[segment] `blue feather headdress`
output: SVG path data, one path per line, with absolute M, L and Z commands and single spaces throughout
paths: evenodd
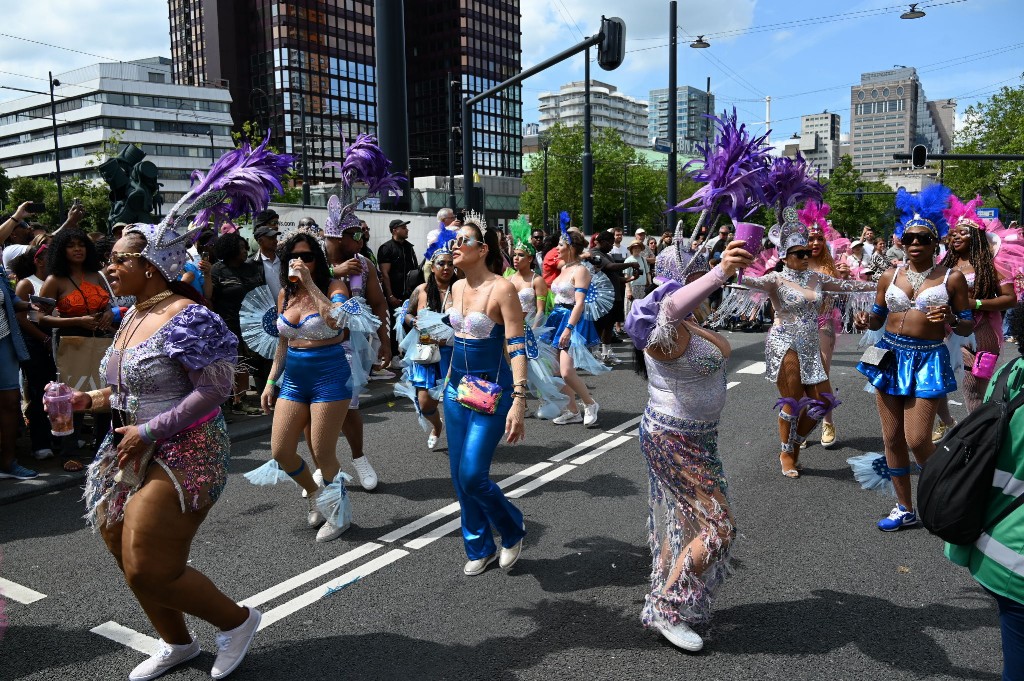
M 344 159 L 341 163 L 335 162 L 325 163 L 323 167 L 333 167 L 340 171 L 342 184 L 349 191 L 358 182 L 366 185 L 366 194 L 359 201 L 369 197 L 391 194 L 399 192 L 401 182 L 408 181 L 403 174 L 391 172 L 391 162 L 382 151 L 373 135 L 360 134 L 354 143 L 345 148 Z M 329 204 L 328 219 L 325 226 L 325 236 L 338 238 L 347 227 L 358 223 L 358 218 L 353 214 L 358 201 L 343 205 L 337 200 L 332 210 Z
M 450 229 L 442 222 L 440 222 L 437 236 L 424 252 L 424 256 L 427 261 L 432 262 L 436 256 L 452 254 L 452 244 L 458 233 L 458 229 Z
M 568 211 L 561 211 L 559 214 L 559 226 L 563 241 L 568 244 L 571 243 L 571 238 L 568 231 L 568 227 L 571 219 Z
M 264 141 L 254 149 L 248 142 L 222 155 L 205 174 L 196 170 L 192 175 L 194 185 L 171 209 L 162 221 L 155 225 L 142 223 L 131 225 L 124 233 L 136 232 L 143 235 L 147 242 L 142 252 L 144 258 L 157 267 L 168 281 L 175 281 L 181 272 L 187 257 L 187 251 L 210 221 L 233 220 L 243 215 L 265 210 L 274 192 L 283 193 L 282 179 L 294 163 L 293 156 L 267 151 L 269 131 Z
M 895 230 L 896 237 L 901 239 L 905 229 L 909 227 L 927 227 L 937 239 L 944 238 L 949 230 L 949 226 L 943 213 L 948 203 L 951 192 L 949 188 L 940 184 L 927 187 L 914 196 L 901 187 L 897 192 L 895 203 L 896 207 L 900 212 L 900 217 Z

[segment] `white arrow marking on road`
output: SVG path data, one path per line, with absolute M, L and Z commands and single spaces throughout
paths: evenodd
M 46 598 L 46 595 L 6 579 L 0 578 L 0 596 L 2 596 L 23 604 L 30 604 L 40 600 Z
M 755 362 L 736 371 L 737 374 L 752 374 L 756 375 L 765 373 L 766 367 L 766 362 Z
M 729 382 L 726 387 L 727 387 L 727 390 L 732 388 L 738 385 L 740 385 L 740 381 L 732 381 L 734 382 Z
M 148 656 L 155 655 L 160 645 L 158 640 L 112 621 L 107 621 L 89 631 L 136 650 Z

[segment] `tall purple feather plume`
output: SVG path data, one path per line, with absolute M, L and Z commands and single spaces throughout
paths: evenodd
M 400 182 L 408 182 L 403 174 L 391 172 L 391 162 L 381 150 L 375 137 L 369 134 L 360 134 L 354 143 L 345 148 L 343 163 L 327 163 L 325 166 L 339 168 L 345 187 L 351 187 L 357 182 L 363 182 L 367 187 L 367 195 L 386 195 L 387 193 L 400 191 Z
M 722 212 L 737 221 L 754 212 L 763 200 L 760 177 L 767 171 L 769 147 L 765 145 L 766 135 L 752 138 L 743 125 L 738 125 L 736 109 L 734 107 L 731 115 L 726 111 L 719 117 L 709 116 L 718 130 L 713 144 L 698 144 L 697 148 L 703 157 L 702 165 L 689 173 L 694 180 L 704 184 L 693 195 L 676 206 L 675 211 L 688 212 L 708 211 L 707 224 L 713 224 L 715 215 Z M 694 163 L 701 163 L 697 160 L 688 163 L 684 170 Z
M 774 206 L 780 215 L 783 208 L 808 200 L 821 201 L 824 189 L 822 184 L 809 173 L 811 169 L 804 158 L 798 152 L 796 158 L 779 157 L 774 160 L 764 178 L 763 193 L 766 205 Z
M 288 172 L 295 160 L 291 155 L 274 153 L 266 150 L 270 134 L 269 130 L 262 143 L 253 150 L 247 140 L 240 148 L 224 153 L 205 175 L 198 170 L 192 172 L 193 187 L 189 192 L 195 197 L 210 191 L 220 190 L 227 193 L 226 201 L 197 213 L 196 224 L 205 224 L 214 216 L 220 220 L 233 220 L 243 215 L 263 211 L 269 203 L 274 192 L 283 193 L 282 179 Z

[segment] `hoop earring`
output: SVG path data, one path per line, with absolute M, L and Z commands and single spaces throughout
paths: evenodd
M 145 275 L 147 279 L 151 279 L 153 275 L 152 271 L 147 271 L 145 274 Z

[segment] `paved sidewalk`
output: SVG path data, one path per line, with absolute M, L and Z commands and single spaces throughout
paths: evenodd
M 84 472 L 69 473 L 63 470 L 63 465 L 66 459 L 60 456 L 42 461 L 36 461 L 21 447 L 19 447 L 19 463 L 39 472 L 38 477 L 30 480 L 20 481 L 5 479 L 0 481 L 0 506 L 71 487 L 84 485 Z M 261 437 L 271 430 L 272 416 L 231 416 L 228 423 L 228 431 L 232 442 L 236 442 Z M 361 408 L 376 406 L 391 400 L 398 400 L 393 393 L 395 379 L 389 380 L 371 380 L 361 396 Z M 77 459 L 86 463 L 81 456 Z

